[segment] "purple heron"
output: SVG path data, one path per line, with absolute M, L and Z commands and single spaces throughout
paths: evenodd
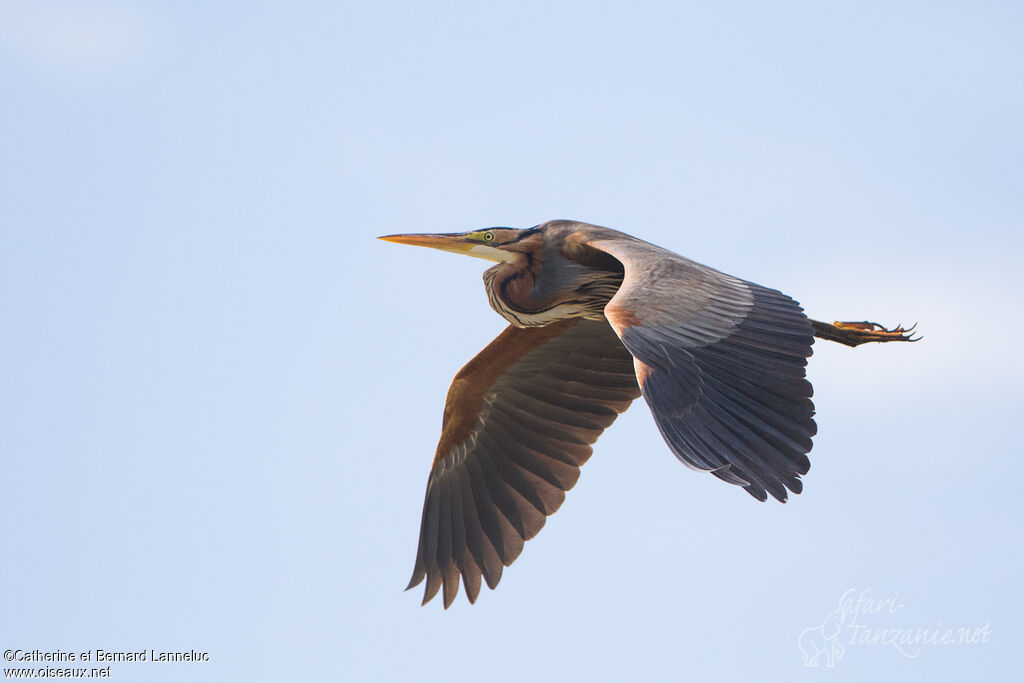
M 411 588 L 426 579 L 424 605 L 442 589 L 445 609 L 454 601 L 461 580 L 470 603 L 475 602 L 483 579 L 492 590 L 528 540 L 536 535 L 576 481 L 600 434 L 642 394 L 668 447 L 684 464 L 740 487 L 759 501 L 800 493 L 816 428 L 811 386 L 804 374 L 814 337 L 854 346 L 867 342 L 911 341 L 910 330 L 885 328 L 875 323 L 825 323 L 808 319 L 797 302 L 778 291 L 733 277 L 621 232 L 576 221 L 556 220 L 529 229 L 493 228 L 454 234 L 409 234 L 384 236 L 382 240 L 445 250 L 498 262 L 483 274 L 489 303 L 511 325 L 457 373 L 445 399 L 442 432 L 428 480 Z

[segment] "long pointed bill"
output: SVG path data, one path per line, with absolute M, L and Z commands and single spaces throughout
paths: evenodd
M 478 241 L 471 239 L 465 234 L 399 234 L 383 236 L 377 238 L 385 241 L 416 246 L 428 247 L 460 254 L 472 256 L 495 262 L 509 261 L 513 260 L 514 255 L 495 247 L 482 244 Z
M 383 236 L 377 238 L 385 241 L 416 246 L 429 247 L 453 252 L 466 254 L 475 244 L 468 242 L 463 234 L 398 234 Z

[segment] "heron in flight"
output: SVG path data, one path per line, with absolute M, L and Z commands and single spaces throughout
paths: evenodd
M 411 588 L 426 579 L 424 605 L 442 589 L 445 609 L 454 601 L 461 579 L 469 602 L 476 602 L 483 579 L 492 590 L 523 548 L 561 504 L 602 432 L 642 394 L 668 447 L 684 464 L 740 487 L 759 501 L 800 493 L 816 428 L 811 386 L 804 374 L 814 337 L 854 346 L 867 342 L 914 341 L 904 328 L 887 329 L 875 323 L 825 323 L 808 319 L 797 302 L 778 291 L 725 274 L 622 232 L 579 222 L 557 219 L 529 229 L 493 228 L 454 234 L 410 234 L 383 236 L 383 240 L 450 251 L 497 262 L 483 274 L 489 303 L 510 325 L 456 374 L 445 401 L 442 432 L 428 480 Z

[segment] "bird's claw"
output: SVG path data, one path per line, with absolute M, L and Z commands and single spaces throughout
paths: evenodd
M 888 329 L 878 323 L 866 321 L 856 322 L 845 322 L 835 321 L 831 325 L 841 332 L 851 342 L 859 343 L 900 341 L 909 342 L 915 342 L 921 340 L 921 336 L 914 337 L 913 333 L 916 328 L 916 323 L 905 329 L 899 324 L 894 328 Z

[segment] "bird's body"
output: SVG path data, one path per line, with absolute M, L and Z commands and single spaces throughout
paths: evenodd
M 740 486 L 758 500 L 800 492 L 816 427 L 805 368 L 815 335 L 852 346 L 869 341 L 906 341 L 909 337 L 903 329 L 887 330 L 872 323 L 824 323 L 809 320 L 795 301 L 779 292 L 725 274 L 618 231 L 573 221 L 552 221 L 528 230 L 497 228 L 450 235 L 394 235 L 382 239 L 468 254 L 498 262 L 483 275 L 489 303 L 511 325 L 455 376 L 446 401 L 442 432 L 428 484 L 412 586 L 427 578 L 425 603 L 443 586 L 445 607 L 454 599 L 461 577 L 471 603 L 478 595 L 481 576 L 493 589 L 502 573 L 563 500 L 601 432 L 642 393 L 667 444 L 684 464 Z

